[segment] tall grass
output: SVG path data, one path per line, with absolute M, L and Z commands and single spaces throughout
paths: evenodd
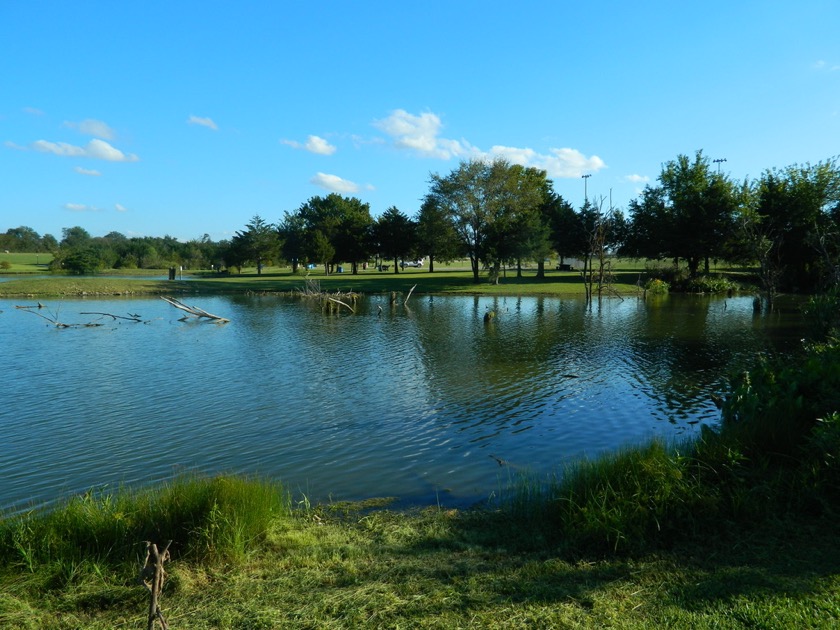
M 268 481 L 226 476 L 213 478 L 187 477 L 147 490 L 92 491 L 76 497 L 49 511 L 27 513 L 0 520 L 0 554 L 5 563 L 19 566 L 31 571 L 42 564 L 91 562 L 113 564 L 134 560 L 145 549 L 144 540 L 160 544 L 173 540 L 170 550 L 174 557 L 185 557 L 197 560 L 242 558 L 260 542 L 275 519 L 290 512 L 290 497 L 279 485 Z

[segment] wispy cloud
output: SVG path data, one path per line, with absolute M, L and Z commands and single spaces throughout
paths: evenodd
M 64 203 L 64 208 L 70 211 L 75 212 L 97 212 L 101 210 L 96 207 L 84 204 L 72 203 Z
M 127 208 L 121 204 L 117 203 L 115 205 L 115 210 L 119 212 L 127 212 L 129 208 Z
M 191 114 L 187 120 L 187 124 L 194 125 L 203 126 L 211 129 L 214 131 L 218 131 L 218 126 L 211 118 L 207 117 L 199 117 Z
M 126 154 L 103 140 L 93 139 L 84 147 L 62 142 L 55 143 L 44 140 L 39 140 L 32 143 L 31 148 L 37 151 L 67 157 L 83 157 L 115 162 L 132 162 L 139 161 L 139 157 L 133 154 Z
M 114 130 L 105 122 L 93 119 L 86 119 L 80 122 L 66 121 L 62 124 L 65 126 L 76 130 L 83 134 L 105 139 L 112 140 L 116 137 Z
M 303 149 L 312 153 L 322 155 L 331 155 L 336 152 L 337 148 L 326 140 L 316 135 L 309 135 L 305 144 L 292 140 L 280 140 L 284 144 L 290 146 L 296 149 Z
M 25 113 L 36 116 L 43 116 L 44 112 L 41 110 L 37 108 L 31 107 L 25 107 L 21 110 Z
M 824 60 L 819 60 L 814 63 L 814 69 L 820 71 L 824 71 L 831 72 L 840 71 L 840 64 L 832 64 Z
M 77 173 L 88 176 L 97 176 L 95 177 L 101 176 L 101 172 L 97 170 L 93 169 L 86 169 L 82 167 L 76 166 L 74 169 Z
M 442 159 L 460 158 L 493 159 L 499 157 L 506 159 L 513 163 L 545 170 L 550 177 L 559 178 L 574 178 L 586 173 L 596 172 L 606 167 L 605 163 L 598 155 L 587 156 L 578 150 L 570 148 L 551 148 L 548 153 L 540 153 L 531 148 L 513 147 L 498 145 L 494 146 L 488 151 L 484 151 L 463 139 L 459 140 L 445 138 L 440 135 L 443 127 L 440 117 L 431 112 L 415 115 L 398 108 L 386 118 L 374 121 L 373 126 L 387 134 L 396 148 L 410 151 L 420 156 Z
M 345 194 L 358 192 L 359 186 L 355 183 L 335 175 L 318 172 L 314 177 L 310 179 L 310 183 L 332 192 Z
M 646 183 L 650 181 L 650 177 L 636 174 L 631 174 L 623 177 L 623 179 L 625 182 L 641 184 L 642 183 Z

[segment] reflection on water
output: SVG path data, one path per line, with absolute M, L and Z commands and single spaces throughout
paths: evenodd
M 354 315 L 326 316 L 298 299 L 274 297 L 195 298 L 200 307 L 233 320 L 227 325 L 178 321 L 182 313 L 159 300 L 86 300 L 49 304 L 64 323 L 85 322 L 98 318 L 81 312 L 138 313 L 144 324 L 101 317 L 99 327 L 56 329 L 42 319 L 0 300 L 0 339 L 6 371 L 0 398 L 0 421 L 6 442 L 0 453 L 0 507 L 17 508 L 102 484 L 150 483 L 184 471 L 255 473 L 281 478 L 291 490 L 317 500 L 393 495 L 407 502 L 469 503 L 489 496 L 508 480 L 511 468 L 500 468 L 495 457 L 545 476 L 572 458 L 594 454 L 656 435 L 689 436 L 720 415 L 708 396 L 721 388 L 728 371 L 749 361 L 759 351 L 796 344 L 799 335 L 797 314 L 754 317 L 750 298 L 671 297 L 658 301 L 610 300 L 590 308 L 578 299 L 495 297 L 417 297 L 393 309 L 384 296 L 363 299 Z M 490 325 L 482 320 L 487 309 L 498 313 Z

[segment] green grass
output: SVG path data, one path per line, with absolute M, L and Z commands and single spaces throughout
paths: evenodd
M 53 258 L 52 254 L 46 253 L 8 253 L 0 252 L 0 273 L 47 273 L 49 264 Z M 3 263 L 4 261 L 9 263 L 8 270 Z
M 290 292 L 302 290 L 307 278 L 318 281 L 324 291 L 351 291 L 361 293 L 386 293 L 394 291 L 406 294 L 417 284 L 414 294 L 447 293 L 459 294 L 540 295 L 584 295 L 585 289 L 579 273 L 547 271 L 544 279 L 535 278 L 535 270 L 526 270 L 521 278 L 515 278 L 515 271 L 511 271 L 496 285 L 491 285 L 483 275 L 479 284 L 475 284 L 470 271 L 455 267 L 444 267 L 432 273 L 422 269 L 406 269 L 398 274 L 367 269 L 355 275 L 347 273 L 325 275 L 322 271 L 294 274 L 288 269 L 266 268 L 262 275 L 257 275 L 254 270 L 246 269 L 243 273 L 226 276 L 199 273 L 182 275 L 189 280 L 152 280 L 134 279 L 128 274 L 118 278 L 102 278 L 101 275 L 116 275 L 110 271 L 96 276 L 58 276 L 28 279 L 24 277 L 0 283 L 0 297 L 27 296 L 31 297 L 101 295 L 148 295 L 188 293 L 204 294 Z M 614 289 L 624 295 L 636 294 L 638 271 L 620 271 L 615 274 Z
M 840 551 L 837 519 L 807 519 L 773 522 L 719 537 L 695 538 L 669 548 L 628 556 L 607 556 L 595 553 L 562 554 L 550 545 L 529 543 L 521 522 L 496 513 L 447 511 L 434 508 L 413 512 L 372 511 L 362 506 L 322 506 L 278 515 L 256 551 L 233 562 L 174 560 L 167 564 L 168 578 L 160 605 L 172 628 L 520 628 L 524 627 L 657 628 L 831 627 L 840 622 Z M 89 561 L 51 565 L 50 571 L 0 571 L 0 628 L 87 628 L 144 627 L 148 595 L 134 581 L 142 560 L 138 551 L 135 563 L 118 565 Z

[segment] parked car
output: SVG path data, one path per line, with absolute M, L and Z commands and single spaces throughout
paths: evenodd
M 400 267 L 403 268 L 410 267 L 419 268 L 423 266 L 423 262 L 422 258 L 417 260 L 407 261 L 400 261 Z

